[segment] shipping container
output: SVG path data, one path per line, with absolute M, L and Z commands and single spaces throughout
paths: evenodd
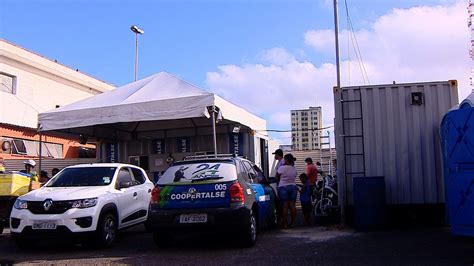
M 384 176 L 386 203 L 390 205 L 423 204 L 440 204 L 445 202 L 444 193 L 442 156 L 440 143 L 439 126 L 443 117 L 449 109 L 458 104 L 457 81 L 449 81 L 341 87 L 341 92 L 334 88 L 334 98 L 336 114 L 336 142 L 338 169 L 338 175 L 344 180 L 341 189 L 345 196 L 345 205 L 353 205 L 353 178 L 361 177 Z

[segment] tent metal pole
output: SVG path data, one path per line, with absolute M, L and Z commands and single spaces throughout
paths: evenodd
M 40 130 L 39 135 L 39 171 L 38 175 L 40 176 L 41 175 L 42 167 L 42 134 Z
M 212 106 L 212 122 L 213 136 L 214 154 L 215 158 L 217 158 L 217 148 L 216 131 L 216 127 L 215 116 L 216 110 L 215 106 Z

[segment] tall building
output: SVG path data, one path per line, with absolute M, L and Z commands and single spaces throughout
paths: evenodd
M 309 109 L 297 110 L 291 110 L 292 137 L 292 145 L 294 150 L 314 150 L 320 148 L 320 133 L 318 129 L 322 127 L 322 107 L 309 107 Z

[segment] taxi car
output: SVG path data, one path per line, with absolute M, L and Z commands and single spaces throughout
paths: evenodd
M 210 156 L 194 156 L 175 163 L 167 170 L 157 182 L 152 192 L 150 207 L 150 224 L 155 243 L 159 246 L 166 246 L 170 244 L 175 233 L 190 231 L 210 231 L 221 230 L 227 232 L 234 232 L 241 244 L 248 247 L 252 246 L 256 243 L 258 229 L 264 226 L 275 227 L 277 223 L 276 200 L 276 194 L 261 170 L 249 160 L 231 155 Z
M 26 247 L 31 245 L 31 239 L 41 239 L 59 237 L 85 238 L 100 247 L 107 247 L 112 245 L 116 239 L 117 230 L 139 224 L 147 222 L 151 191 L 154 185 L 148 178 L 144 170 L 133 165 L 113 163 L 96 163 L 71 166 L 63 169 L 42 187 L 19 197 L 15 202 L 10 217 L 10 229 L 12 237 L 20 247 Z

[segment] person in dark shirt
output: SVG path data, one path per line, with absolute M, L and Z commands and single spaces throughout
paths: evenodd
M 52 171 L 52 177 L 54 177 L 60 170 L 57 168 L 53 168 Z
M 40 173 L 40 175 L 39 182 L 43 184 L 49 181 L 50 177 L 49 179 L 48 174 L 46 171 L 42 170 Z
M 307 227 L 311 225 L 311 211 L 312 207 L 311 200 L 311 186 L 310 186 L 307 174 L 303 173 L 301 174 L 300 174 L 299 178 L 302 184 L 299 189 L 301 206 L 302 206 L 302 210 L 304 218 L 304 223 Z

